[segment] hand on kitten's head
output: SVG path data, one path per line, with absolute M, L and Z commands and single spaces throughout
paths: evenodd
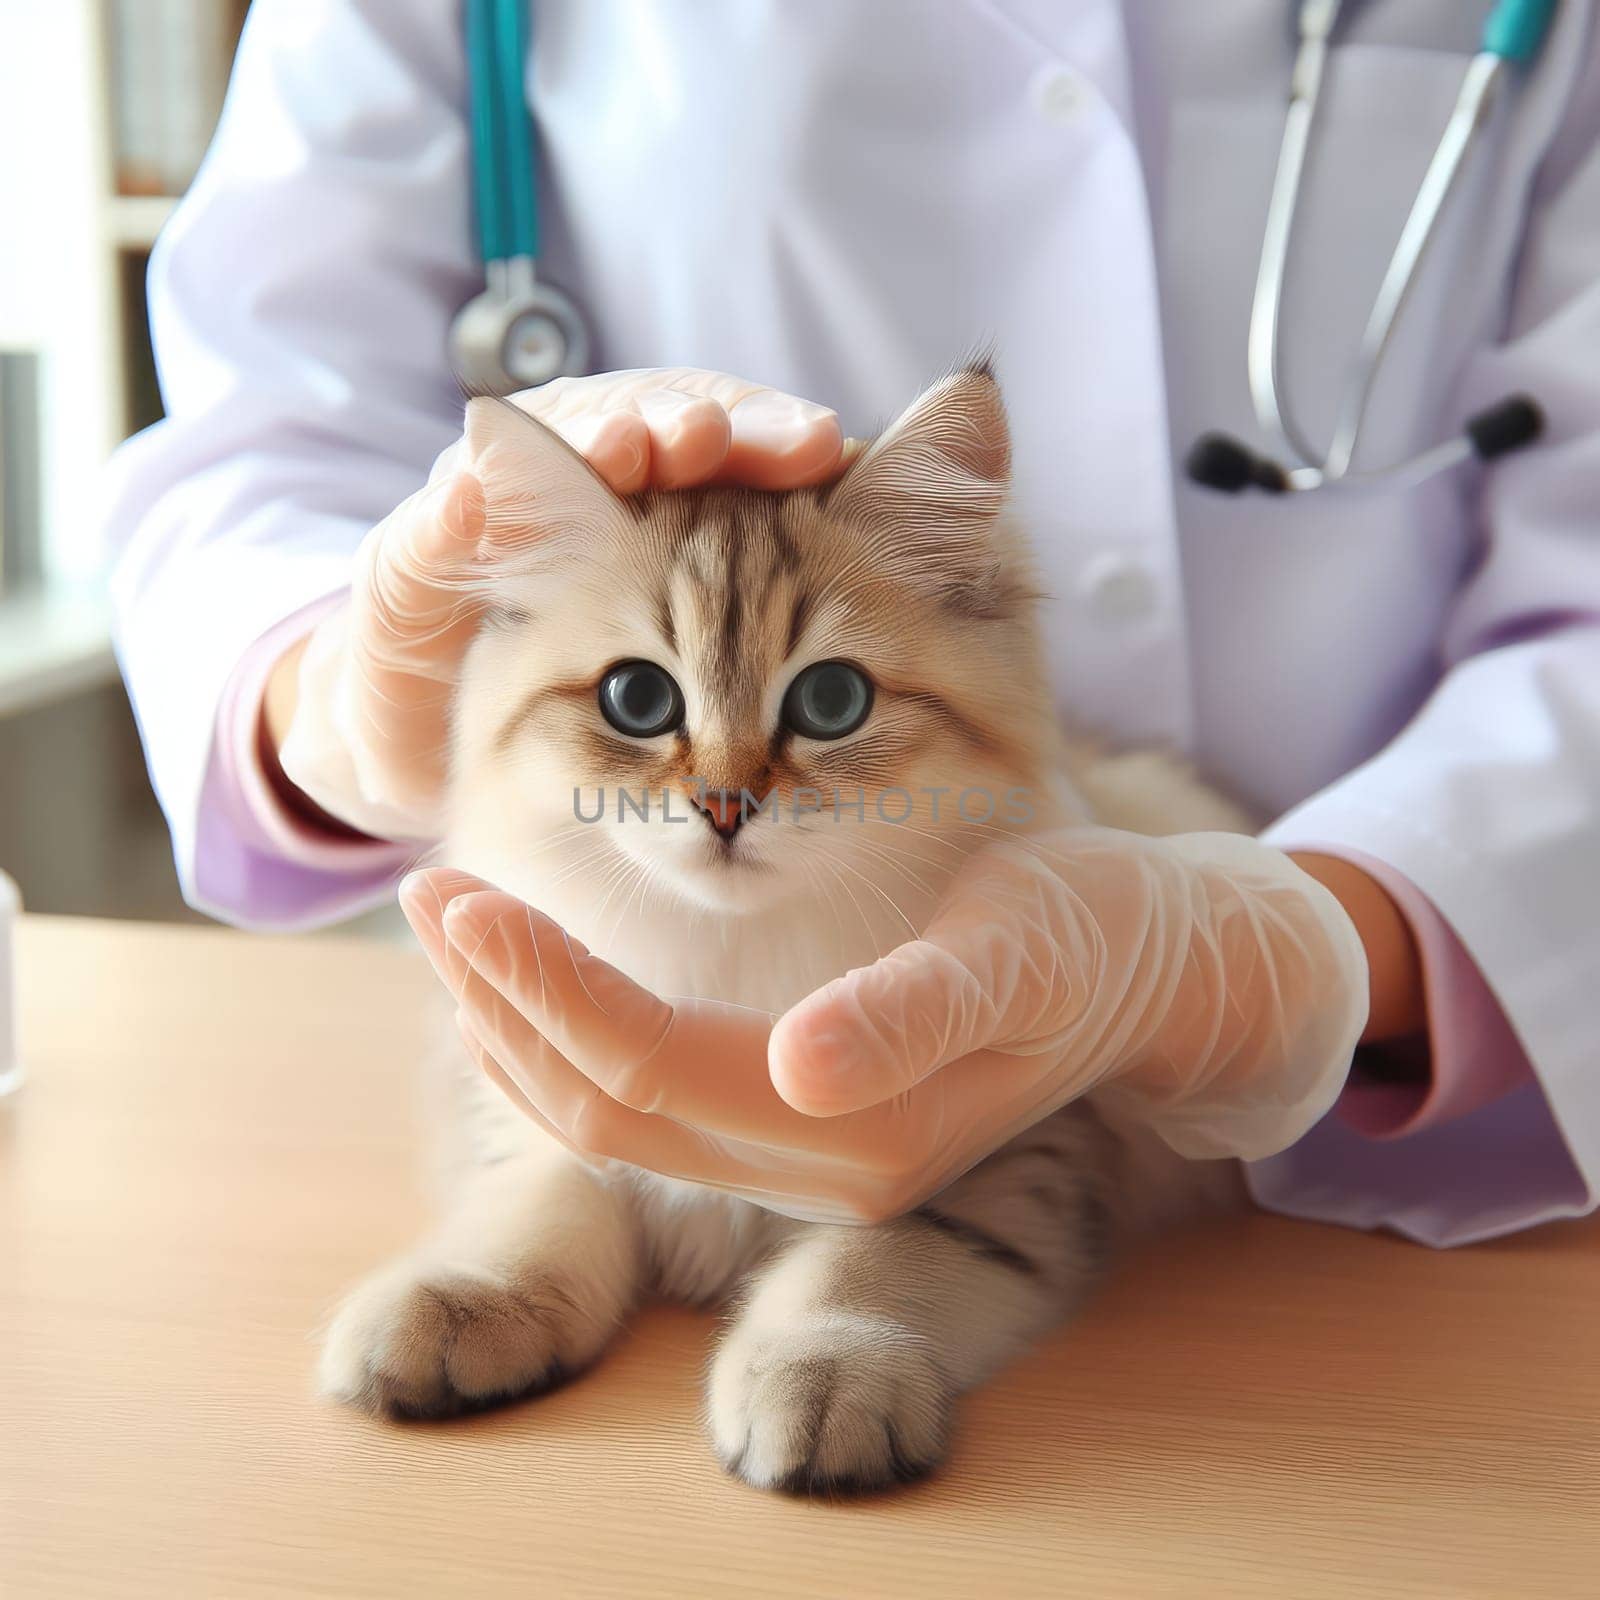
M 828 408 L 728 374 L 693 368 L 640 369 L 564 379 L 512 396 L 512 403 L 544 423 L 582 455 L 615 493 L 626 495 L 653 489 L 677 489 L 713 482 L 773 490 L 796 489 L 831 480 L 843 466 L 838 415 Z

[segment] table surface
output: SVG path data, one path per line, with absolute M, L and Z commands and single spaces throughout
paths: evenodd
M 699 1378 L 714 1320 L 676 1308 L 649 1312 L 609 1359 L 569 1389 L 501 1413 L 449 1424 L 383 1425 L 323 1403 L 312 1393 L 313 1332 L 347 1282 L 408 1240 L 421 1216 L 414 1075 L 428 979 L 412 951 L 334 939 L 265 940 L 228 932 L 27 919 L 19 932 L 26 1083 L 0 1113 L 0 1594 L 19 1596 L 269 1595 L 896 1596 L 1564 1596 L 1594 1593 L 1600 1570 L 1600 1230 L 1576 1223 L 1464 1252 L 1435 1253 L 1395 1240 L 1253 1215 L 1174 1238 L 1126 1265 L 1081 1319 L 966 1404 L 952 1461 L 935 1479 L 868 1503 L 806 1503 L 760 1494 L 721 1476 L 698 1432 Z

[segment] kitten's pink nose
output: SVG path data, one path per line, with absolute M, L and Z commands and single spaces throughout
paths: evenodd
M 731 840 L 744 821 L 743 793 L 740 789 L 708 788 L 693 795 L 693 802 L 716 832 L 726 840 Z

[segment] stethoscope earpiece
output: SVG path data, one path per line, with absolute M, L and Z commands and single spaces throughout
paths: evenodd
M 1545 430 L 1545 418 L 1542 408 L 1528 395 L 1514 395 L 1468 420 L 1464 430 L 1475 455 L 1481 460 L 1488 461 L 1520 449 L 1540 437 Z
M 1238 493 L 1253 486 L 1271 493 L 1283 493 L 1289 488 L 1283 469 L 1279 464 L 1256 454 L 1232 436 L 1220 433 L 1208 433 L 1196 441 L 1185 460 L 1185 472 L 1189 479 L 1199 485 L 1224 493 Z
M 1328 479 L 1320 467 L 1290 467 L 1254 451 L 1229 434 L 1209 433 L 1197 440 L 1185 459 L 1185 475 L 1198 486 L 1234 495 L 1252 487 L 1273 494 L 1304 492 L 1336 484 L 1355 489 L 1410 487 L 1470 458 L 1488 462 L 1520 449 L 1540 438 L 1546 425 L 1543 410 L 1529 395 L 1512 395 L 1470 418 L 1456 438 L 1383 472 Z

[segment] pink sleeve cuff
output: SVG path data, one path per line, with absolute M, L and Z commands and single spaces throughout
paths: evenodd
M 1429 899 L 1408 879 L 1389 865 L 1345 846 L 1302 845 L 1348 861 L 1373 877 L 1398 905 L 1414 932 L 1421 956 L 1428 1027 L 1427 1039 L 1415 1047 L 1425 1055 L 1415 1081 L 1393 1082 L 1363 1071 L 1360 1055 L 1334 1112 L 1344 1124 L 1365 1137 L 1380 1140 L 1395 1139 L 1459 1119 L 1533 1081 L 1533 1071 L 1527 1055 L 1475 961 Z
M 224 808 L 240 841 L 274 859 L 319 873 L 366 878 L 398 872 L 415 853 L 415 847 L 382 840 L 347 839 L 331 834 L 285 808 L 261 764 L 258 739 L 261 708 L 268 678 L 281 655 L 344 601 L 342 590 L 305 606 L 269 630 L 247 651 L 227 683 L 218 711 L 213 761 L 209 776 L 208 799 Z

